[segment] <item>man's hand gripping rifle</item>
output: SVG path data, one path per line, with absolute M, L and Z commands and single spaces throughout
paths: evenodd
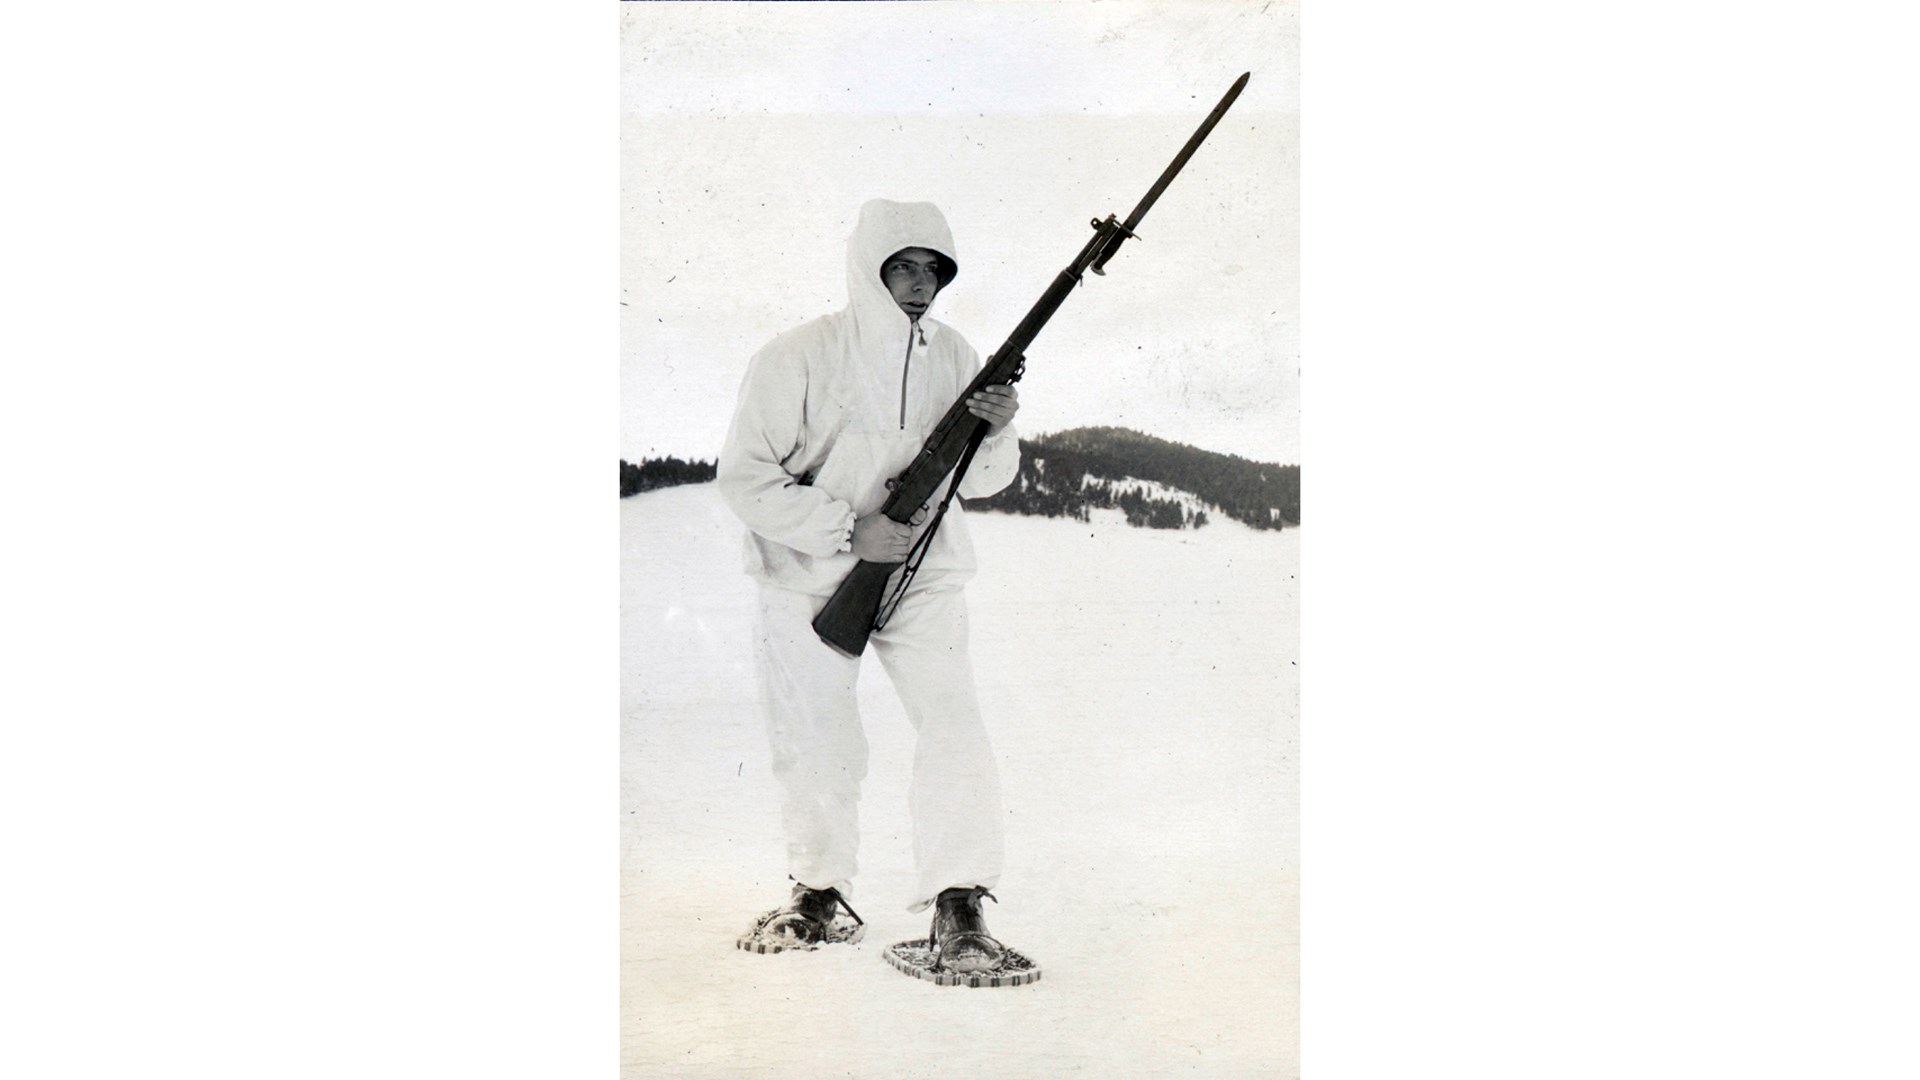
M 1104 276 L 1104 267 L 1126 239 L 1136 238 L 1135 227 L 1233 103 L 1250 78 L 1250 72 L 1238 78 L 1124 223 L 1111 216 L 1091 223 L 1095 233 L 1071 264 L 1058 274 L 1050 286 L 945 414 L 907 469 L 887 483 L 890 493 L 880 512 L 895 522 L 909 524 L 951 472 L 952 478 L 946 494 L 903 564 L 860 561 L 811 624 L 822 641 L 848 655 L 860 656 L 872 631 L 883 626 L 908 586 L 990 425 L 967 408 L 968 398 L 984 387 L 1017 382 L 1025 370 L 1025 350 L 1088 271 Z M 888 583 L 897 568 L 901 576 L 888 597 Z

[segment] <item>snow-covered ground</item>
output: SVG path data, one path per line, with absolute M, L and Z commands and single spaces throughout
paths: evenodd
M 1088 524 L 986 513 L 968 515 L 982 571 L 969 587 L 981 700 L 1002 766 L 1007 808 L 1008 869 L 986 912 L 991 931 L 1044 967 L 1039 984 L 1000 990 L 937 987 L 894 972 L 880 957 L 886 943 L 926 933 L 926 918 L 903 910 L 913 880 L 905 792 L 912 733 L 876 659 L 867 660 L 860 697 L 872 753 L 862 806 L 862 871 L 852 901 L 870 926 L 864 943 L 807 954 L 748 955 L 732 941 L 786 892 L 778 813 L 748 658 L 752 584 L 740 570 L 741 529 L 707 483 L 622 500 L 622 1000 L 623 1077 L 811 1078 L 1290 1077 L 1298 1075 L 1298 531 L 1258 532 L 1221 517 L 1197 532 L 1131 529 L 1112 511 Z

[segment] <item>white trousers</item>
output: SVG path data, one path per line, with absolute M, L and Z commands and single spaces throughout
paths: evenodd
M 869 639 L 917 731 L 909 798 L 918 884 L 909 910 L 922 911 L 947 887 L 997 884 L 1003 863 L 1002 801 L 997 765 L 980 715 L 969 656 L 967 608 L 958 587 L 913 588 L 887 623 Z M 756 665 L 770 740 L 773 772 L 783 790 L 783 818 L 790 875 L 809 887 L 847 889 L 857 870 L 859 792 L 867 770 L 868 748 L 855 697 L 860 660 L 844 656 L 819 640 L 810 624 L 826 599 L 761 585 Z

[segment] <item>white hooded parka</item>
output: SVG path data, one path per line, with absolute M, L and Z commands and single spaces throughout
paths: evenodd
M 901 473 L 981 367 L 978 353 L 953 329 L 923 316 L 915 321 L 897 305 L 880 277 L 884 260 L 903 249 L 917 247 L 940 253 L 957 272 L 955 246 L 945 219 L 933 204 L 873 200 L 864 205 L 847 249 L 848 307 L 778 336 L 752 358 L 718 464 L 717 481 L 723 500 L 747 526 L 746 571 L 769 585 L 817 596 L 829 596 L 857 562 L 850 548 L 855 518 L 876 512 L 886 499 L 885 481 Z M 914 587 L 958 584 L 973 574 L 974 558 L 963 515 L 955 504 L 929 546 Z M 1003 489 L 1018 473 L 1018 438 L 1012 424 L 983 442 L 959 488 L 962 498 L 982 498 Z M 936 506 L 947 490 L 945 483 L 928 502 Z

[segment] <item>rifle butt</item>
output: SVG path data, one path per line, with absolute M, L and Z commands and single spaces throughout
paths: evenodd
M 887 582 L 899 564 L 875 563 L 862 560 L 843 581 L 810 625 L 823 642 L 849 656 L 859 657 L 863 652 L 884 599 Z

